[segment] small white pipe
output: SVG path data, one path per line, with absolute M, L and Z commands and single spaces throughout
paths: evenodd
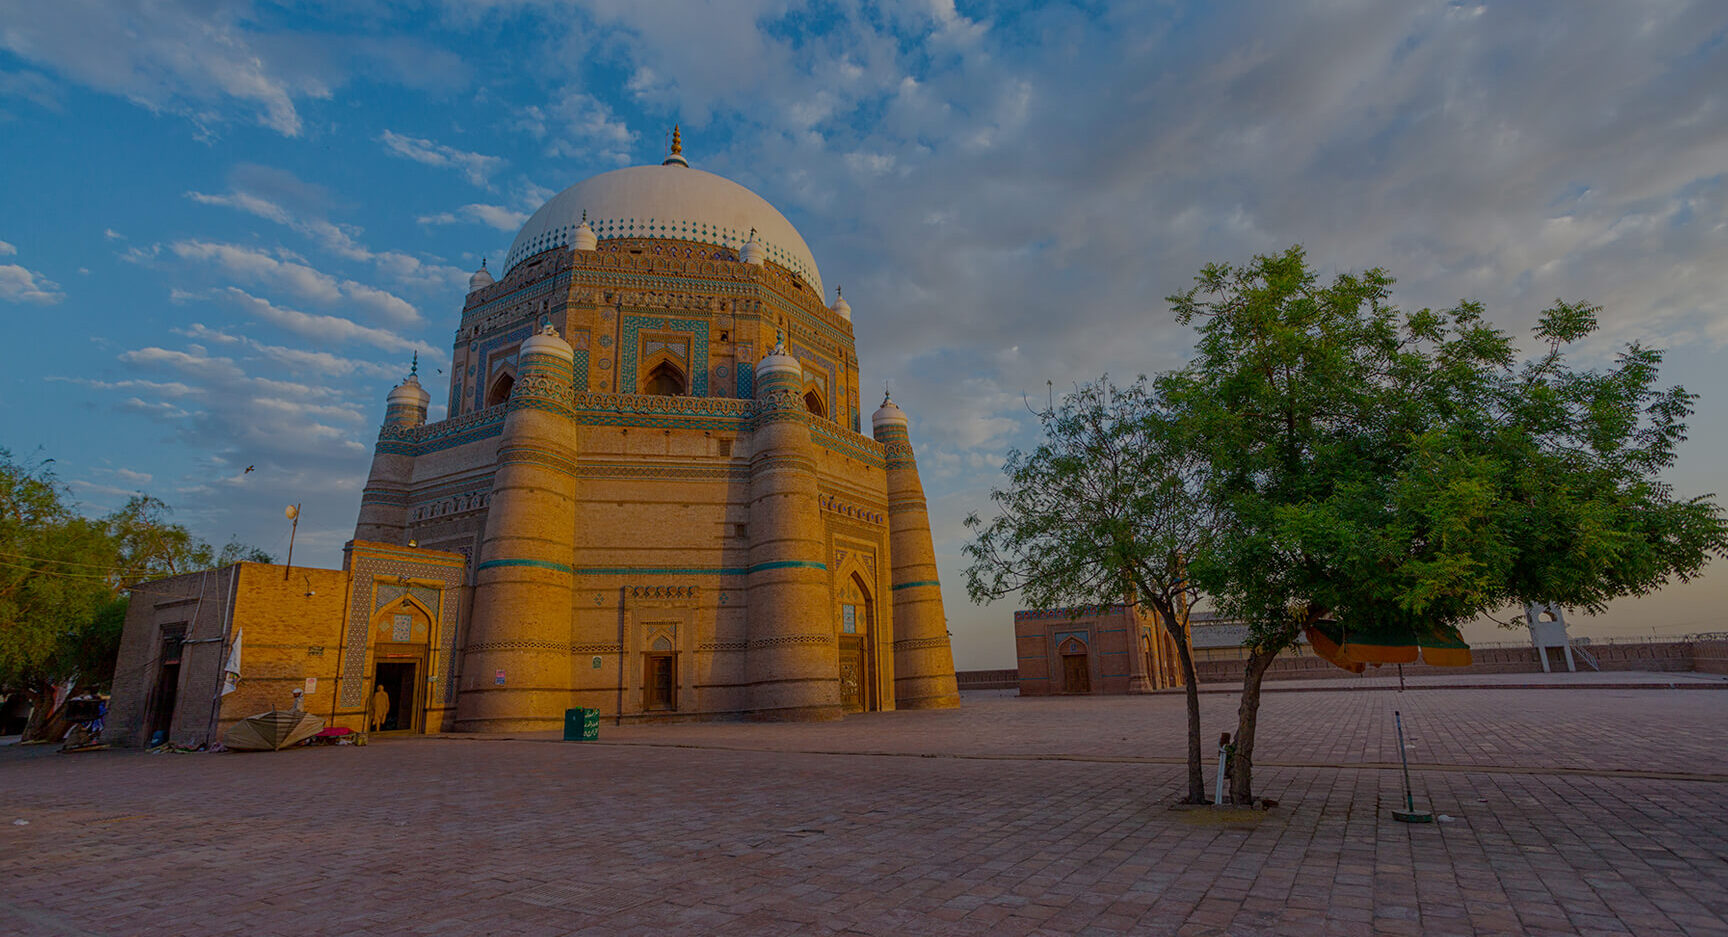
M 1224 784 L 1226 767 L 1227 749 L 1220 746 L 1218 754 L 1218 765 L 1215 789 L 1215 804 L 1224 804 Z

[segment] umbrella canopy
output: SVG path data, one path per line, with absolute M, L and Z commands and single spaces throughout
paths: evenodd
M 241 719 L 223 736 L 223 745 L 230 750 L 245 751 L 279 750 L 308 738 L 317 733 L 325 725 L 321 719 L 302 711 L 272 711 Z
M 1305 631 L 1317 656 L 1354 673 L 1362 673 L 1367 664 L 1414 663 L 1420 658 L 1424 663 L 1437 666 L 1469 666 L 1472 662 L 1471 651 L 1457 628 L 1450 625 L 1418 620 L 1389 623 L 1320 621 Z

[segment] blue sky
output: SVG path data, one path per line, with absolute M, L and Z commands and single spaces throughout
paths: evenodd
M 677 120 L 692 164 L 747 184 L 790 217 L 852 305 L 866 386 L 889 382 L 914 420 L 960 667 L 1011 666 L 1011 606 L 970 607 L 959 575 L 960 518 L 985 506 L 1005 449 L 1030 439 L 1022 394 L 1178 365 L 1191 342 L 1162 302 L 1209 260 L 1239 260 L 1301 242 L 1324 270 L 1388 267 L 1407 308 L 1480 298 L 1495 321 L 1520 335 L 1555 296 L 1602 303 L 1605 330 L 1588 354 L 1601 361 L 1633 339 L 1669 349 L 1667 375 L 1702 396 L 1674 481 L 1687 493 L 1720 492 L 1728 457 L 1728 95 L 1728 9 L 1715 2 L 1630 4 L 1426 2 L 1043 4 L 696 2 L 238 3 L 162 0 L 146 4 L 24 0 L 0 5 L 0 313 L 7 323 L 0 442 L 22 459 L 50 458 L 91 513 L 145 490 L 176 506 L 177 518 L 217 545 L 236 537 L 284 553 L 283 504 L 306 504 L 295 560 L 335 566 L 351 529 L 385 395 L 417 350 L 436 403 L 468 271 L 505 251 L 522 219 L 556 191 L 607 168 L 657 161 Z M 1573 627 L 1596 635 L 1728 630 L 1728 577 L 1720 570 Z M 1476 640 L 1517 638 L 1477 627 Z

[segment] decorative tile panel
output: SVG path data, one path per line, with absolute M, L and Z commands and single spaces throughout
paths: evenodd
M 622 318 L 618 385 L 620 389 L 637 387 L 639 380 L 638 372 L 639 330 L 692 332 L 694 349 L 690 363 L 691 397 L 704 397 L 708 396 L 708 366 L 709 324 L 706 320 L 670 318 L 652 315 L 626 314 Z

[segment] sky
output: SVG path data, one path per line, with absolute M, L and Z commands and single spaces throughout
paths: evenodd
M 0 8 L 0 362 L 0 443 L 26 464 L 50 463 L 88 513 L 105 513 L 141 491 L 170 503 L 175 519 L 217 546 L 236 538 L 284 557 L 290 531 L 282 507 L 303 504 L 294 562 L 335 567 L 352 529 L 386 394 L 418 352 L 433 401 L 447 399 L 444 374 L 469 272 L 503 256 L 523 219 L 557 191 L 604 170 L 660 161 L 675 122 L 692 165 L 743 183 L 787 214 L 852 306 L 864 387 L 890 386 L 911 417 L 959 668 L 1013 667 L 1012 601 L 974 607 L 964 595 L 962 518 L 987 506 L 1007 450 L 1036 444 L 1028 402 L 1107 374 L 1118 380 L 1182 365 L 1193 342 L 1164 301 L 1211 261 L 1239 262 L 1300 243 L 1324 275 L 1381 266 L 1398 278 L 1395 301 L 1409 309 L 1480 299 L 1490 319 L 1519 337 L 1556 298 L 1600 303 L 1603 328 L 1577 360 L 1598 367 L 1633 340 L 1666 350 L 1664 376 L 1700 396 L 1672 481 L 1683 494 L 1722 492 L 1728 450 L 1728 6 L 1717 2 L 1416 2 L 1024 3 L 599 0 L 592 2 L 309 2 L 15 0 Z M 1728 564 L 1572 625 L 1574 636 L 1661 635 L 1728 630 Z M 1466 631 L 1476 642 L 1524 639 L 1482 622 Z

